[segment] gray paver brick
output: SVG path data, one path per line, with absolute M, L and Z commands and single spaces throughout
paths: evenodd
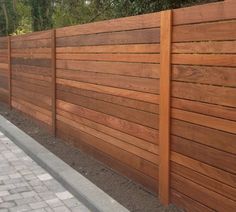
M 61 212 L 74 211 L 79 212 L 88 211 L 81 203 L 44 169 L 38 165 L 17 146 L 0 132 L 0 206 L 0 211 L 15 212 L 33 211 L 34 212 L 54 212 L 52 211 Z

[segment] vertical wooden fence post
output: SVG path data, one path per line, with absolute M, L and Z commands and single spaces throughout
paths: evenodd
M 12 105 L 11 101 L 12 97 L 12 88 L 11 81 L 12 75 L 11 71 L 12 73 L 11 68 L 11 38 L 12 37 L 8 36 L 8 84 L 9 100 L 9 108 L 12 109 Z
M 55 137 L 56 135 L 56 32 L 53 28 L 53 30 L 51 30 L 51 59 L 52 63 L 51 65 L 52 73 L 51 77 L 52 95 L 52 103 L 51 101 L 52 107 L 52 132 Z
M 159 197 L 162 204 L 167 205 L 169 204 L 170 176 L 170 133 L 170 97 L 171 75 L 171 45 L 172 23 L 172 12 L 173 11 L 170 10 L 161 12 L 161 23 L 160 46 L 160 112 L 159 147 L 160 160 L 159 171 Z

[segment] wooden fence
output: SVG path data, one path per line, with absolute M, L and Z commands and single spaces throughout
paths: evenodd
M 236 2 L 232 0 L 228 1 L 132 17 L 111 20 L 6 38 L 0 38 L 0 100 L 21 111 L 26 113 L 48 125 L 56 135 L 71 141 L 76 146 L 88 152 L 111 167 L 138 182 L 154 192 L 158 192 L 161 202 L 166 205 L 172 203 L 189 211 L 225 211 L 230 212 L 236 210 L 236 11 Z

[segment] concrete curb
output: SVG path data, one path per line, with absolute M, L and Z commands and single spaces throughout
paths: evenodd
M 125 212 L 130 211 L 124 207 L 84 177 L 56 156 L 41 145 L 28 135 L 14 125 L 10 122 L 0 115 L 0 130 L 8 137 L 27 154 L 34 160 L 42 167 L 46 170 L 77 198 L 87 207 L 94 212 L 108 212 L 112 211 L 119 212 Z

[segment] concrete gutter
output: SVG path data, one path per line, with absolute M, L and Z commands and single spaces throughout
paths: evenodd
M 37 142 L 32 138 L 14 125 L 10 122 L 0 115 L 0 130 L 8 137 L 27 154 L 37 163 L 46 170 L 56 179 L 80 201 L 89 209 L 94 212 L 112 212 L 110 211 L 119 212 L 128 212 L 129 210 L 124 207 L 95 185 L 64 162 Z

